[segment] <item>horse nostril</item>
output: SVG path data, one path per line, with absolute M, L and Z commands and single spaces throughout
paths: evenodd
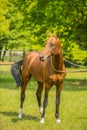
M 43 61 L 44 61 L 44 56 L 40 56 L 40 60 Z

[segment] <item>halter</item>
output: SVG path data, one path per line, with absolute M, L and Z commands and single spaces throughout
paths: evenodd
M 56 72 L 61 73 L 66 73 L 66 72 L 70 73 L 73 72 L 71 73 L 78 72 L 87 72 L 87 69 L 81 70 L 65 70 L 67 71 L 62 70 L 58 70 L 53 66 L 52 57 L 52 56 L 50 56 L 51 64 L 52 69 Z M 69 63 L 75 65 L 73 66 L 77 66 L 81 67 L 86 68 L 87 66 L 81 66 L 68 61 L 69 60 L 63 59 Z

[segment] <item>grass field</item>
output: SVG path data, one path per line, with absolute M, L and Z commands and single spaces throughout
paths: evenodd
M 37 84 L 33 78 L 28 85 L 26 92 L 26 98 L 24 103 L 23 114 L 23 118 L 21 119 L 18 118 L 18 114 L 20 102 L 20 88 L 16 88 L 15 85 L 15 83 L 9 71 L 9 66 L 0 66 L 0 70 L 3 75 L 0 75 L 0 130 L 87 130 L 87 73 L 68 73 L 64 82 L 64 86 L 61 95 L 60 114 L 61 123 L 60 124 L 56 124 L 55 115 L 55 87 L 53 87 L 50 91 L 49 96 L 49 100 L 48 105 L 46 111 L 46 115 L 45 122 L 44 124 L 40 124 L 40 116 L 38 108 L 38 106 L 35 93 L 37 88 Z M 5 72 L 6 74 L 9 73 L 9 75 L 4 75 L 3 73 Z M 43 101 L 43 96 L 42 99 Z

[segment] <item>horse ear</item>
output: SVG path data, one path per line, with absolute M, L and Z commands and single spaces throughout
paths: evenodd
M 60 36 L 60 32 L 57 32 L 56 36 L 59 37 Z

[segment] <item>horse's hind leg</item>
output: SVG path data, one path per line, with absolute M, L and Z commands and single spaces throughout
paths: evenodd
M 19 118 L 22 118 L 22 114 L 23 104 L 25 97 L 25 92 L 27 84 L 31 76 L 24 76 L 23 74 L 22 81 L 21 94 L 21 96 L 20 103 L 21 101 L 20 105 Z
M 43 108 L 41 104 L 41 96 L 43 89 L 43 83 L 39 82 L 38 81 L 38 86 L 36 94 L 38 103 L 38 105 L 40 109 L 40 113 L 42 114 L 43 112 Z

